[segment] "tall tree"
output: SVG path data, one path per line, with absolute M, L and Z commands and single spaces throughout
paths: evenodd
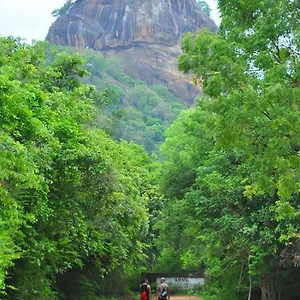
M 96 110 L 94 104 L 104 103 L 108 94 L 97 92 L 94 87 L 81 84 L 81 77 L 87 73 L 82 67 L 84 61 L 79 54 L 56 53 L 54 61 L 46 63 L 45 58 L 44 44 L 40 43 L 30 46 L 18 39 L 10 38 L 0 38 L 0 196 L 0 289 L 7 299 L 56 299 L 60 297 L 74 297 L 75 291 L 80 298 L 91 298 L 104 292 L 101 288 L 105 277 L 109 274 L 117 274 L 121 278 L 126 275 L 126 267 L 131 268 L 145 263 L 146 259 L 142 254 L 147 245 L 144 241 L 148 226 L 147 206 L 150 198 L 145 191 L 154 184 L 152 176 L 152 161 L 143 148 L 133 144 L 115 141 L 96 125 L 94 119 Z M 115 287 L 114 293 L 118 293 L 122 287 Z M 73 279 L 72 283 L 68 279 L 70 274 Z
M 198 110 L 205 112 L 208 117 L 203 121 L 199 121 L 214 141 L 209 156 L 198 161 L 197 176 L 195 182 L 185 194 L 181 201 L 192 201 L 199 218 L 198 225 L 201 232 L 197 240 L 202 241 L 203 257 L 209 271 L 217 260 L 226 271 L 238 261 L 251 280 L 248 287 L 260 285 L 262 300 L 279 299 L 283 294 L 290 299 L 297 299 L 299 293 L 293 291 L 292 277 L 299 257 L 299 229 L 300 207 L 299 198 L 300 166 L 299 151 L 300 147 L 299 80 L 299 12 L 295 1 L 281 0 L 275 3 L 269 0 L 245 2 L 241 1 L 219 0 L 219 6 L 222 16 L 220 31 L 216 36 L 203 29 L 197 34 L 188 34 L 183 42 L 183 53 L 179 59 L 179 68 L 186 72 L 193 72 L 195 81 L 203 85 L 203 91 L 208 97 L 199 104 Z M 291 283 L 290 290 L 287 286 L 287 282 Z M 280 269 L 283 265 L 288 268 Z

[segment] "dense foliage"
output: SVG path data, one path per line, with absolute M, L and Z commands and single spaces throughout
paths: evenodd
M 115 95 L 115 101 L 112 105 L 108 105 L 105 111 L 105 115 L 110 117 L 110 122 L 103 123 L 101 124 L 109 128 L 113 136 L 118 139 L 124 139 L 128 141 L 133 141 L 138 144 L 143 145 L 149 153 L 158 151 L 159 145 L 164 141 L 164 132 L 176 118 L 184 106 L 181 99 L 176 98 L 173 94 L 170 93 L 166 87 L 159 85 L 149 86 L 143 81 L 133 79 L 124 72 L 123 62 L 120 57 L 115 57 L 105 58 L 97 51 L 88 49 L 83 53 L 86 63 L 86 67 L 90 74 L 86 78 L 86 82 L 95 85 L 98 90 L 109 88 Z
M 296 300 L 300 298 L 298 279 L 300 275 L 300 156 L 300 77 L 299 58 L 300 50 L 299 11 L 295 0 L 255 0 L 247 1 L 219 0 L 222 21 L 219 33 L 213 34 L 205 30 L 189 34 L 184 38 L 179 63 L 180 70 L 194 74 L 195 83 L 202 85 L 204 94 L 194 109 L 183 110 L 182 103 L 161 86 L 149 86 L 126 75 L 120 58 L 106 58 L 88 48 L 81 56 L 70 48 L 55 49 L 47 43 L 36 43 L 30 46 L 15 38 L 0 38 L 0 299 L 101 299 L 126 293 L 138 285 L 141 274 L 146 271 L 198 271 L 205 268 L 206 282 L 201 292 L 205 300 L 251 299 L 272 300 Z M 160 144 L 161 162 L 145 151 L 156 152 Z
M 115 141 L 95 123 L 95 114 L 99 116 L 106 103 L 110 103 L 109 95 L 106 91 L 98 92 L 94 87 L 81 84 L 81 78 L 88 72 L 82 68 L 83 60 L 78 54 L 70 55 L 65 52 L 56 53 L 50 64 L 45 60 L 44 45 L 40 43 L 30 46 L 17 39 L 1 37 L 0 42 L 0 190 L 0 291 L 5 299 L 55 299 L 59 298 L 76 299 L 91 299 L 102 294 L 117 294 L 126 288 L 124 282 L 134 269 L 142 270 L 142 266 L 147 264 L 146 252 L 153 239 L 148 235 L 149 221 L 148 209 L 153 201 L 160 197 L 155 187 L 155 160 L 149 157 L 143 148 L 132 143 Z M 108 283 L 111 276 L 120 279 L 112 287 Z M 139 277 L 140 273 L 136 272 L 135 276 Z
M 97 116 L 97 122 L 112 136 L 118 140 L 124 139 L 128 141 L 132 141 L 140 145 L 144 146 L 148 153 L 154 153 L 158 154 L 158 150 L 164 139 L 164 132 L 178 116 L 180 111 L 184 109 L 183 101 L 172 94 L 165 86 L 159 85 L 148 86 L 143 80 L 136 80 L 126 74 L 123 65 L 123 60 L 119 57 L 114 57 L 104 58 L 100 52 L 91 49 L 87 49 L 82 52 L 85 62 L 85 68 L 89 73 L 83 79 L 84 83 L 95 86 L 98 91 L 105 91 L 109 96 L 109 102 L 107 102 L 105 108 L 102 107 L 102 114 Z M 52 50 L 47 55 L 47 60 L 52 61 L 54 58 L 53 53 L 64 51 L 75 54 L 77 49 L 69 47 L 59 47 L 55 50 L 56 47 L 49 45 L 46 47 Z
M 160 223 L 162 256 L 160 262 L 161 266 L 196 270 L 205 265 L 208 280 L 203 293 L 206 299 L 260 299 L 267 300 L 284 299 L 297 300 L 300 296 L 296 278 L 300 275 L 299 263 L 300 253 L 300 204 L 299 200 L 300 166 L 300 116 L 299 57 L 300 51 L 299 12 L 296 1 L 285 0 L 275 1 L 241 1 L 219 0 L 219 7 L 223 18 L 219 33 L 215 35 L 203 29 L 196 34 L 188 34 L 183 41 L 183 53 L 179 59 L 179 68 L 185 72 L 193 72 L 195 81 L 202 84 L 205 97 L 199 100 L 197 109 L 184 112 L 167 132 L 167 138 L 161 151 L 165 159 L 160 183 L 168 200 L 166 218 Z

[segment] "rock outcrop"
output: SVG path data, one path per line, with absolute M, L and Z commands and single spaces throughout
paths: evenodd
M 187 76 L 177 71 L 177 58 L 181 52 L 180 45 L 183 34 L 190 31 L 195 32 L 201 27 L 207 27 L 215 32 L 217 28 L 215 23 L 202 12 L 195 0 L 77 0 L 64 15 L 58 18 L 49 29 L 47 40 L 59 45 L 75 46 L 80 49 L 92 48 L 100 51 L 106 56 L 119 56 L 124 59 L 125 71 L 134 78 L 143 80 L 150 84 L 164 84 L 177 96 L 182 98 L 186 103 L 192 100 L 199 91 L 190 84 Z

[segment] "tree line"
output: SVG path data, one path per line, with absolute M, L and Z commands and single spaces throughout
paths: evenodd
M 152 124 L 148 112 L 163 99 L 171 97 L 162 87 L 147 87 L 128 78 L 119 66 L 87 51 L 85 60 L 78 53 L 55 49 L 40 41 L 29 46 L 17 38 L 0 38 L 0 283 L 1 299 L 89 299 L 117 298 L 138 288 L 142 274 L 147 271 L 198 271 L 205 268 L 205 284 L 197 291 L 207 300 L 257 300 L 296 300 L 300 297 L 298 284 L 300 257 L 300 217 L 299 186 L 300 178 L 299 49 L 300 43 L 297 2 L 288 0 L 241 1 L 219 0 L 222 21 L 218 34 L 213 34 L 205 29 L 186 35 L 182 43 L 183 52 L 179 59 L 179 70 L 193 74 L 195 82 L 202 85 L 203 95 L 192 109 L 183 109 L 178 117 L 174 117 L 179 109 L 178 105 L 167 123 L 159 123 L 165 132 L 159 150 L 159 157 L 132 141 L 133 131 L 128 130 L 128 142 L 117 135 L 120 119 L 125 128 L 126 119 L 116 117 L 123 100 L 131 99 L 137 110 L 126 108 L 129 121 L 139 115 L 138 119 Z M 104 85 L 108 75 L 124 84 Z M 172 118 L 176 119 L 169 127 Z
M 147 265 L 148 258 L 144 255 L 153 239 L 149 235 L 149 204 L 160 196 L 156 190 L 154 176 L 157 162 L 140 146 L 131 142 L 116 141 L 96 123 L 96 118 L 109 100 L 110 93 L 96 90 L 94 86 L 83 84 L 80 79 L 88 72 L 83 68 L 83 58 L 78 54 L 71 55 L 65 52 L 56 52 L 54 61 L 45 60 L 48 47 L 39 42 L 30 47 L 19 38 L 0 38 L 0 93 L 1 97 L 0 116 L 1 132 L 0 171 L 0 292 L 5 299 L 92 299 L 100 295 L 120 293 L 127 278 L 139 278 L 143 266 Z M 111 287 L 107 284 L 110 277 L 119 278 L 118 283 Z
M 202 291 L 205 299 L 250 299 L 275 300 L 284 299 L 295 300 L 300 297 L 298 284 L 300 251 L 300 204 L 299 200 L 300 166 L 300 124 L 299 101 L 300 97 L 299 78 L 299 12 L 294 1 L 241 1 L 219 0 L 222 21 L 218 34 L 213 34 L 204 29 L 196 33 L 188 33 L 182 43 L 183 54 L 179 57 L 179 69 L 187 73 L 193 73 L 195 82 L 202 84 L 204 96 L 198 100 L 196 109 L 184 111 L 166 132 L 166 140 L 161 150 L 164 157 L 161 180 L 164 195 L 168 199 L 165 219 L 159 225 L 163 241 L 160 260 L 163 266 L 172 266 L 173 271 L 180 266 L 187 269 L 198 269 L 205 265 L 207 280 Z

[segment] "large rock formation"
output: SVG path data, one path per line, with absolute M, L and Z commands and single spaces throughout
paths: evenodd
M 181 51 L 180 46 L 182 35 L 189 31 L 195 32 L 202 26 L 208 27 L 214 32 L 217 28 L 215 23 L 202 12 L 195 0 L 77 0 L 70 8 L 67 13 L 58 18 L 52 25 L 46 39 L 59 45 L 75 46 L 80 49 L 91 48 L 101 51 L 106 56 L 118 55 L 124 59 L 125 71 L 134 78 L 143 80 L 150 84 L 162 84 L 167 86 L 169 90 L 186 102 L 191 101 L 199 91 L 189 83 L 188 77 L 177 71 L 177 58 Z

